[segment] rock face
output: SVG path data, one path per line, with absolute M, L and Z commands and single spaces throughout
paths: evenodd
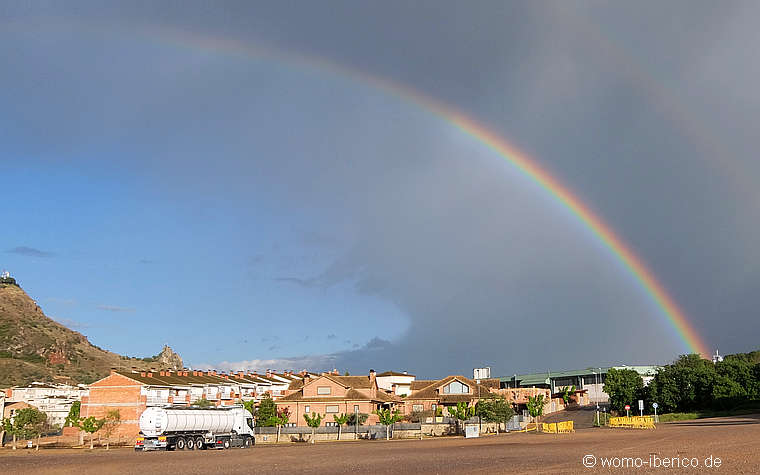
M 183 367 L 182 359 L 167 346 L 154 358 L 133 358 L 119 355 L 91 344 L 85 336 L 62 325 L 46 316 L 36 302 L 25 293 L 16 282 L 7 279 L 0 281 L 0 388 L 18 385 L 25 385 L 33 381 L 79 383 L 88 384 L 108 375 L 111 368 L 149 368 L 157 364 L 163 369 L 179 369 Z
M 179 370 L 184 367 L 183 362 L 180 356 L 176 353 L 167 345 L 165 345 L 162 350 L 160 354 L 158 355 L 157 362 L 160 367 L 166 369 Z

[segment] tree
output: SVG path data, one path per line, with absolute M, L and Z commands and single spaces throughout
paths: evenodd
M 349 418 L 348 425 L 362 425 L 365 423 L 369 416 L 369 414 L 363 413 L 358 413 L 358 417 L 356 413 L 350 413 Z
M 333 415 L 334 422 L 339 425 L 338 426 L 338 440 L 340 440 L 341 436 L 341 430 L 342 426 L 348 423 L 351 417 L 347 414 L 343 413 L 339 415 Z
M 567 386 L 563 388 L 561 392 L 561 396 L 563 400 L 565 405 L 569 405 L 568 404 L 571 398 L 575 393 L 576 389 L 575 385 L 571 386 Z
M 529 396 L 526 406 L 530 415 L 534 418 L 536 426 L 536 431 L 539 432 L 539 417 L 543 415 L 544 408 L 545 404 L 545 398 L 544 394 L 540 394 L 533 396 Z
M 192 403 L 191 405 L 195 407 L 202 408 L 208 408 L 213 406 L 213 403 L 207 399 L 203 398 L 201 398 Z
M 261 401 L 255 414 L 256 424 L 260 426 L 273 427 L 277 425 L 277 410 L 276 405 L 269 394 L 265 394 Z
M 72 405 L 68 414 L 64 422 L 64 427 L 78 427 L 78 423 L 80 416 L 81 401 L 75 401 Z
M 306 421 L 308 426 L 312 428 L 312 432 L 311 443 L 314 444 L 315 442 L 315 436 L 316 428 L 320 426 L 324 416 L 318 413 L 315 413 L 311 416 L 307 413 L 303 415 Z
M 468 404 L 464 402 L 458 402 L 456 406 L 451 406 L 447 407 L 447 410 L 451 416 L 457 420 L 457 432 L 460 432 L 460 421 L 465 421 L 471 418 L 475 413 L 475 407 L 468 406 Z
M 86 432 L 90 434 L 90 450 L 94 449 L 93 448 L 93 434 L 101 429 L 106 421 L 105 419 L 98 419 L 93 416 L 88 417 L 80 420 L 79 427 Z
M 277 435 L 276 442 L 279 442 L 280 435 L 282 427 L 289 423 L 289 419 L 290 415 L 289 408 L 285 407 L 284 408 L 277 410 L 277 415 L 269 422 L 273 422 L 277 427 Z
M 35 438 L 40 436 L 44 429 L 47 418 L 46 414 L 33 407 L 28 407 L 16 411 L 12 422 L 8 419 L 3 419 L 3 429 L 13 436 L 13 449 L 16 450 L 16 442 L 18 437 L 26 439 Z
M 475 414 L 487 422 L 506 423 L 514 415 L 514 411 L 511 405 L 508 403 L 503 395 L 495 394 L 488 394 L 487 396 L 479 400 L 475 408 Z
M 252 416 L 255 416 L 256 413 L 255 400 L 251 399 L 252 400 L 245 401 L 241 401 L 242 404 L 245 409 L 249 411 Z
M 644 387 L 643 380 L 636 370 L 626 369 L 618 369 L 612 368 L 607 373 L 604 384 L 603 389 L 609 396 L 611 407 L 618 410 L 623 410 L 626 404 L 631 404 L 641 396 Z
M 104 420 L 103 429 L 104 433 L 106 437 L 106 450 L 110 450 L 110 439 L 113 434 L 116 430 L 118 426 L 121 422 L 121 417 L 120 412 L 117 408 L 112 410 L 108 411 Z
M 380 409 L 374 412 L 378 415 L 381 424 L 386 426 L 386 440 L 390 440 L 390 425 L 394 424 L 400 421 L 404 418 L 403 417 L 398 410 L 393 411 L 393 412 L 389 409 Z

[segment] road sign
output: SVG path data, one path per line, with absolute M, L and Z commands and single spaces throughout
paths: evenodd
M 630 405 L 626 404 L 624 407 L 626 411 L 630 410 Z
M 657 405 L 659 404 L 655 402 L 653 403 L 652 404 L 653 408 L 656 409 L 660 406 Z

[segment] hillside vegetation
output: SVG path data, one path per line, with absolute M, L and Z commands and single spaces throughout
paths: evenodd
M 26 384 L 32 381 L 39 381 L 79 383 L 89 383 L 108 375 L 111 367 L 129 368 L 134 366 L 140 368 L 182 366 L 181 359 L 166 346 L 161 354 L 146 360 L 126 357 L 100 348 L 90 343 L 85 336 L 62 325 L 47 317 L 36 303 L 16 283 L 2 282 L 0 286 L 0 388 Z M 160 357 L 168 350 L 172 356 L 171 363 L 163 364 L 164 360 Z

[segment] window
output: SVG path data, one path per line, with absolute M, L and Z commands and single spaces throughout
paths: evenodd
M 310 407 L 311 406 L 307 405 L 305 407 L 305 413 L 309 413 L 310 411 Z
M 325 412 L 328 413 L 338 413 L 339 411 L 339 406 L 337 405 L 329 405 L 325 406 Z
M 434 413 L 435 412 L 437 408 L 437 404 L 433 404 L 431 405 L 431 409 Z
M 424 410 L 424 406 L 421 404 L 416 404 L 414 405 L 413 406 L 413 412 L 421 412 Z
M 444 394 L 469 394 L 469 386 L 466 385 L 460 382 L 455 380 L 450 383 L 444 387 Z
M 331 393 L 331 388 L 329 387 L 318 387 L 317 390 L 317 394 L 320 395 L 330 395 Z

